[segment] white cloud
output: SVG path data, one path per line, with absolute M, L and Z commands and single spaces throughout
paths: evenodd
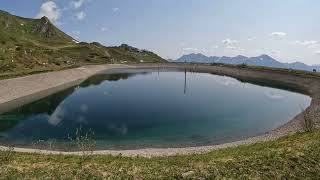
M 113 7 L 113 12 L 115 12 L 119 11 L 119 8 L 115 7 L 114 9 Z
M 76 12 L 75 16 L 77 20 L 82 20 L 86 17 L 86 13 L 82 11 L 77 13 Z
M 181 42 L 180 41 L 179 46 L 183 47 L 187 45 L 187 43 L 185 42 Z
M 246 50 L 238 46 L 226 46 L 225 49 L 226 51 L 224 52 L 235 52 L 240 53 L 240 51 L 244 51 Z
M 311 48 L 315 49 L 313 48 L 319 48 L 320 46 L 320 44 L 314 44 L 307 47 L 311 49 Z
M 239 51 L 244 50 L 239 47 L 239 42 L 236 40 L 231 39 L 227 38 L 227 39 L 222 40 L 222 43 L 225 45 L 224 48 L 229 51 L 231 50 L 232 51 Z
M 71 1 L 71 4 L 74 9 L 78 9 L 83 6 L 83 4 L 87 1 L 85 0 L 78 0 L 76 1 Z
M 275 39 L 283 39 L 287 34 L 284 32 L 272 32 L 274 33 L 270 33 L 269 36 Z
M 319 42 L 314 40 L 307 40 L 305 41 L 295 41 L 291 43 L 294 45 L 296 45 L 305 46 L 309 48 L 315 48 L 319 47 Z
M 201 49 L 200 50 L 201 53 L 206 53 L 211 51 L 205 48 L 203 48 Z
M 182 51 L 198 51 L 199 49 L 198 48 L 187 47 L 182 49 L 184 50 Z
M 246 40 L 251 41 L 252 41 L 256 39 L 256 37 L 250 37 Z
M 104 32 L 110 30 L 106 27 L 102 27 L 100 30 Z
M 271 54 L 275 55 L 280 54 L 280 51 L 278 50 L 273 50 L 272 49 Z
M 235 50 L 239 48 L 235 46 L 226 46 L 227 49 Z
M 309 40 L 305 41 L 295 41 L 295 44 L 300 45 L 307 46 L 311 45 L 316 44 L 319 42 L 314 40 L 307 41 Z
M 40 18 L 44 16 L 46 16 L 50 21 L 55 22 L 59 19 L 61 15 L 61 11 L 58 7 L 55 2 L 51 1 L 48 1 L 46 2 L 41 5 L 39 13 L 36 16 L 36 18 Z
M 222 39 L 222 43 L 226 45 L 231 45 L 229 46 L 233 45 L 238 44 L 238 41 L 237 40 L 233 40 L 228 38 L 223 40 Z
M 315 54 L 316 54 L 320 55 L 320 50 L 316 51 L 315 50 Z
M 210 47 L 212 48 L 210 49 L 218 49 L 220 47 L 216 45 L 214 45 Z

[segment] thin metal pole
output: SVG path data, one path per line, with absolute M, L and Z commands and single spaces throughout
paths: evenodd
M 185 75 L 184 88 L 184 94 L 186 94 L 187 82 L 186 75 L 187 77 L 187 70 L 185 68 Z

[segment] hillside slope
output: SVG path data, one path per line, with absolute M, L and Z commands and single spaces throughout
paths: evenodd
M 87 43 L 83 42 L 79 43 L 74 39 L 60 30 L 51 23 L 48 18 L 44 17 L 40 19 L 31 19 L 15 16 L 0 10 L 0 73 L 7 73 L 21 71 L 28 71 L 36 69 L 47 69 L 63 67 L 67 67 L 84 64 L 97 63 L 128 63 L 151 62 L 165 62 L 165 60 L 152 52 L 131 47 L 127 45 L 122 45 L 118 47 L 106 47 L 96 42 L 92 43 Z

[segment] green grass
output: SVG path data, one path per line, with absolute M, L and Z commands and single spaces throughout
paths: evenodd
M 37 68 L 29 70 L 16 71 L 14 72 L 0 73 L 0 80 L 12 78 L 24 76 L 35 74 L 38 74 L 47 72 L 58 71 L 74 68 L 81 67 L 78 65 L 74 65 L 70 66 L 56 67 L 51 67 Z
M 300 133 L 279 139 L 279 140 L 249 145 L 244 145 L 237 147 L 213 151 L 209 153 L 197 155 L 184 155 L 168 157 L 154 157 L 154 158 L 110 156 L 93 156 L 81 165 L 79 163 L 81 158 L 76 156 L 50 155 L 46 155 L 19 153 L 13 154 L 8 161 L 2 161 L 0 168 L 0 178 L 5 179 L 104 179 L 108 178 L 113 179 L 183 179 L 187 178 L 194 179 L 220 179 L 224 178 L 229 179 L 318 179 L 320 176 L 320 131 L 318 130 L 308 133 Z M 3 156 L 6 154 L 2 152 Z
M 166 62 L 164 59 L 149 51 L 141 51 L 135 48 L 125 45 L 114 47 L 107 47 L 95 42 L 93 43 L 76 43 L 73 38 L 66 34 L 50 23 L 48 19 L 44 18 L 40 19 L 31 19 L 15 16 L 0 10 L 0 74 L 6 74 L 15 73 L 26 74 L 32 71 L 37 71 L 45 69 L 49 69 L 54 70 L 76 65 L 79 66 L 83 64 L 133 63 L 146 62 Z

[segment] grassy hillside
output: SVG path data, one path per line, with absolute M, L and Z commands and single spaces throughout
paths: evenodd
M 0 11 L 0 74 L 35 71 L 42 71 L 48 69 L 56 69 L 94 63 L 130 63 L 153 62 L 165 62 L 165 60 L 151 52 L 134 48 L 127 45 L 122 45 L 118 47 L 106 47 L 98 43 L 77 43 L 74 39 L 57 28 L 45 17 L 38 19 L 30 19 L 14 16 L 4 11 Z
M 167 157 L 159 157 L 149 158 L 137 157 L 105 156 L 91 156 L 93 157 L 80 156 L 46 155 L 42 154 L 10 153 L 4 151 L 0 152 L 0 177 L 3 179 L 211 179 L 318 179 L 320 175 L 320 130 L 307 133 L 300 133 L 279 139 L 279 140 L 249 145 L 244 145 L 237 147 L 214 151 L 205 154 L 195 155 L 186 155 Z

